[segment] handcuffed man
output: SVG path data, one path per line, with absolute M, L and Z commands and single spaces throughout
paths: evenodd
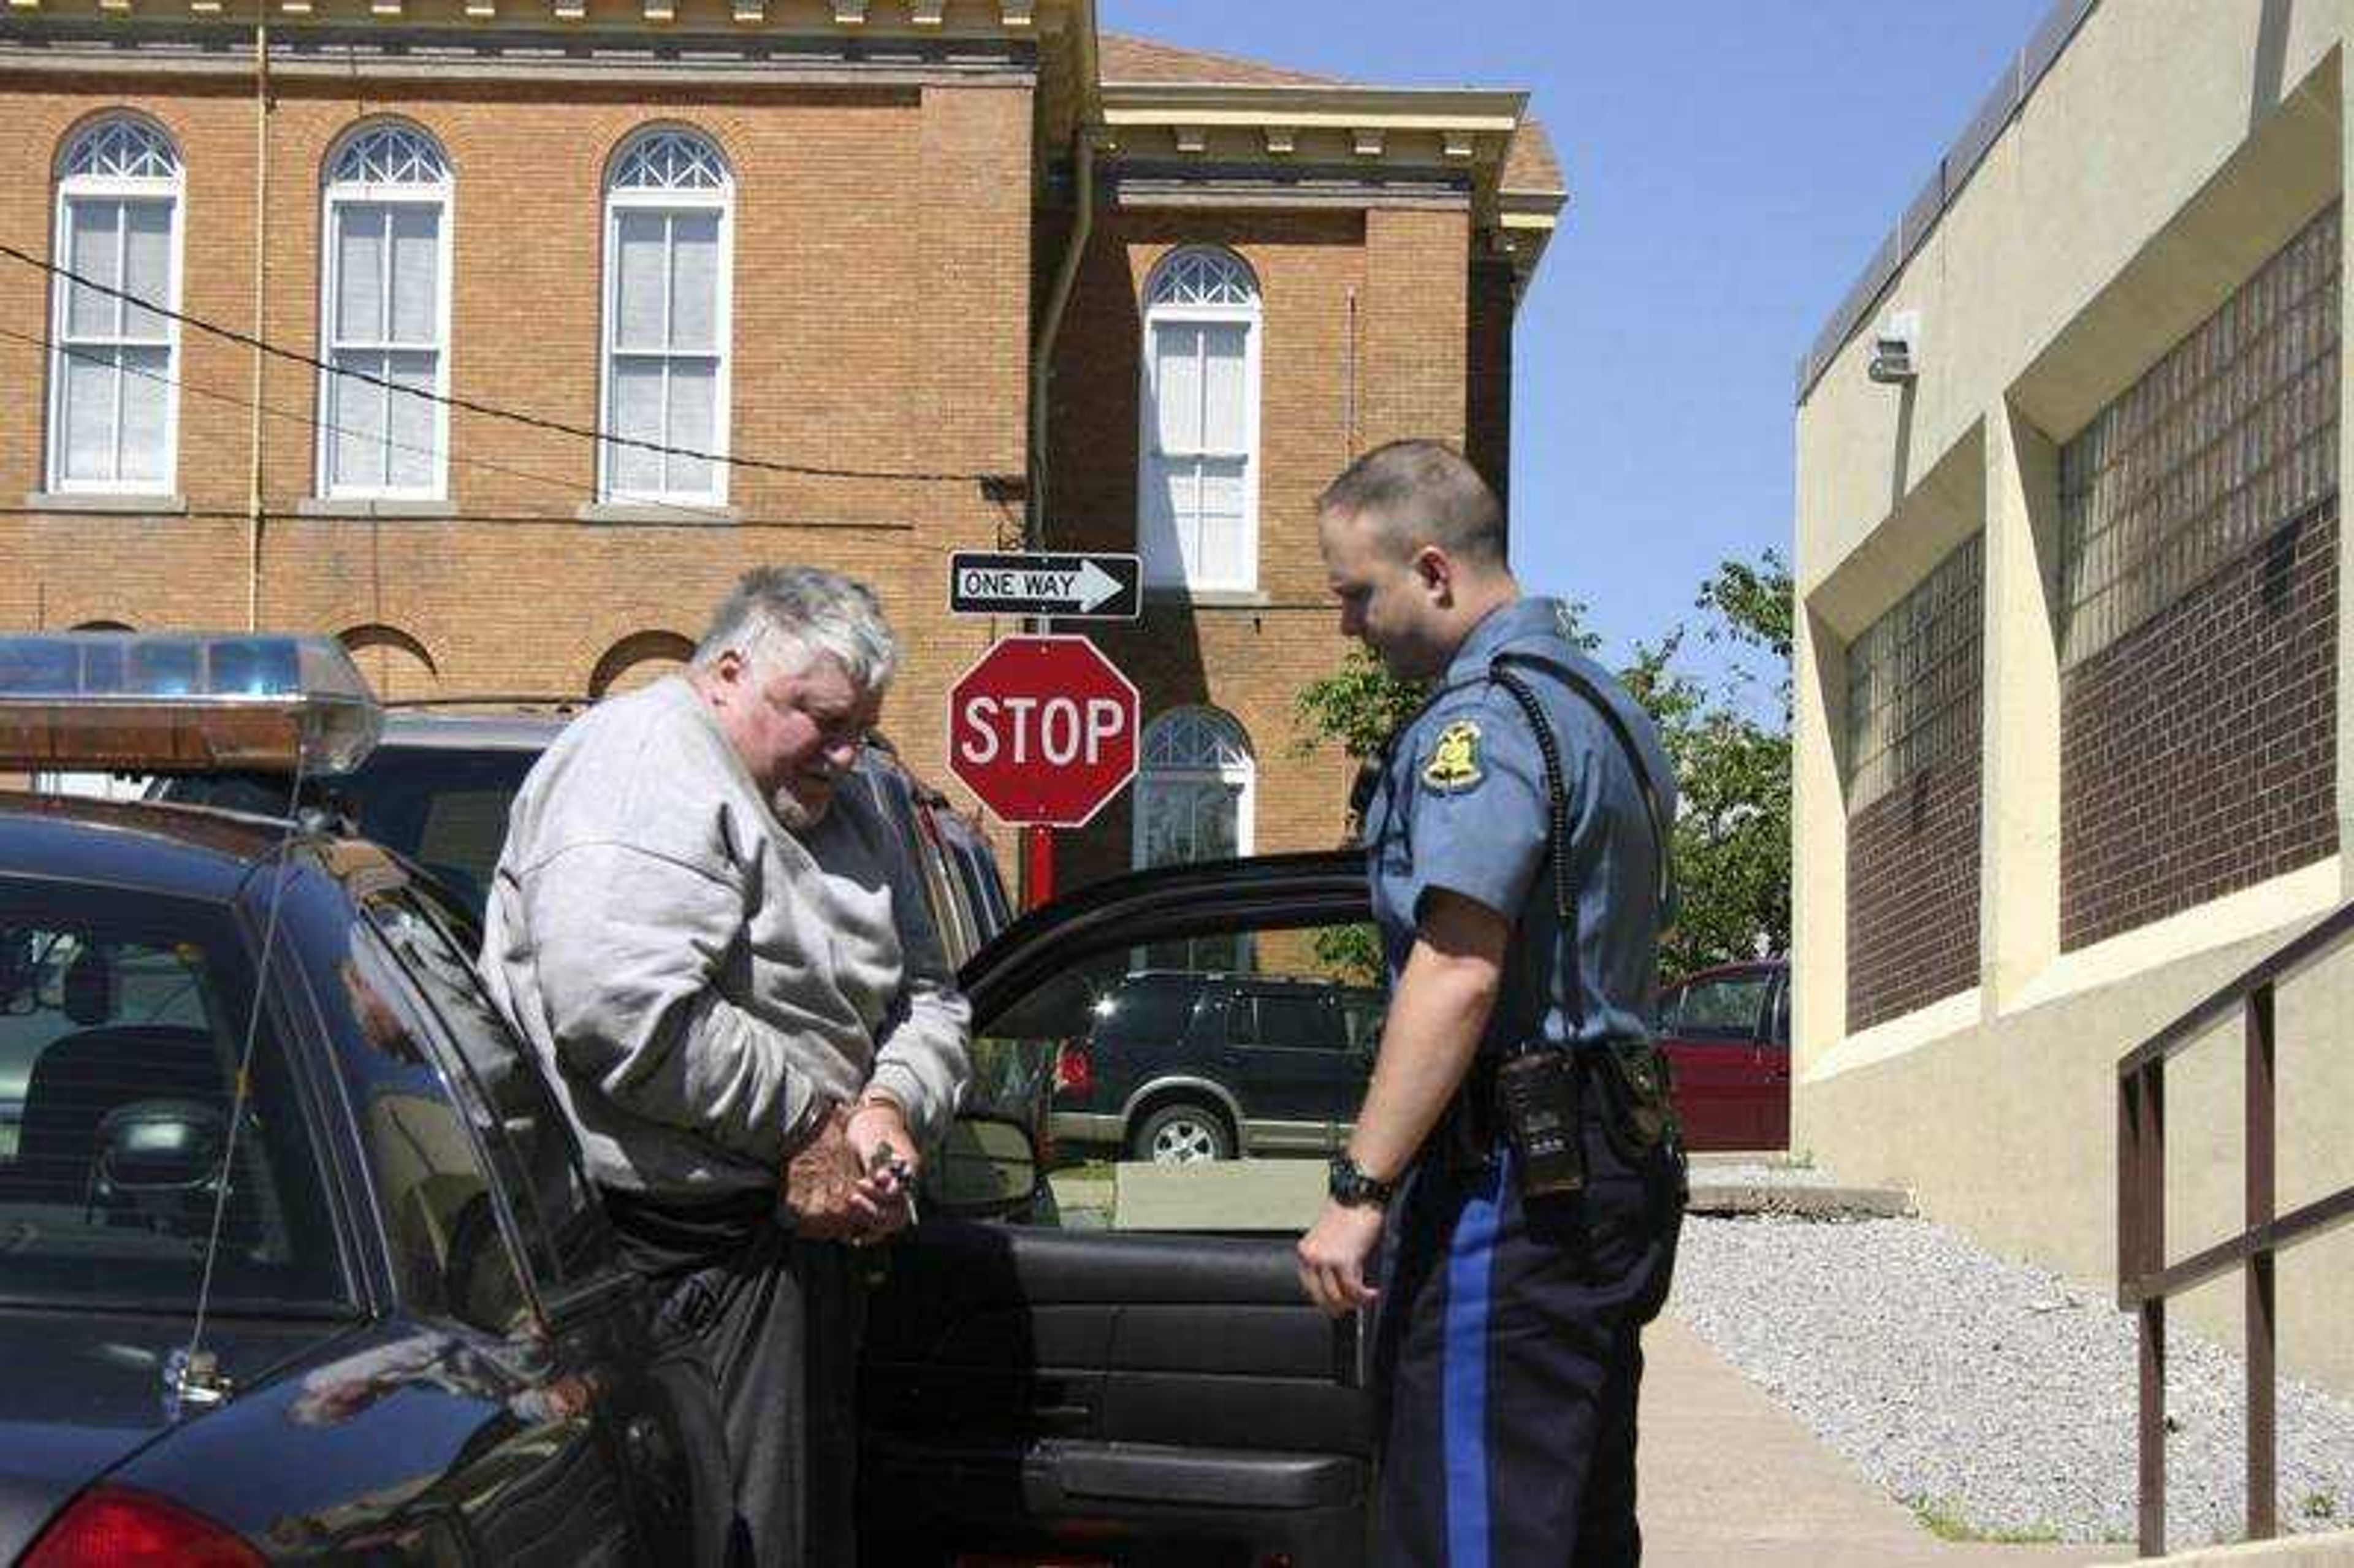
M 918 880 L 874 795 L 851 775 L 898 661 L 897 643 L 866 588 L 824 569 L 770 567 L 749 571 L 720 606 L 687 671 L 597 705 L 573 722 L 534 768 L 515 801 L 489 902 L 482 969 L 494 999 L 554 1071 L 628 1264 L 655 1287 L 658 1338 L 702 1360 L 716 1388 L 734 1487 L 734 1554 L 765 1564 L 854 1563 L 854 1388 L 863 1290 L 851 1250 L 904 1227 L 922 1147 L 943 1132 L 967 1082 L 969 1008 L 955 988 Z

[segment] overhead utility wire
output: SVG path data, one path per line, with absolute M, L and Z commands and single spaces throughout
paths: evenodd
M 467 397 L 413 388 L 271 343 L 257 335 L 196 317 L 96 280 L 1 241 L 0 255 L 240 345 L 320 371 L 465 411 L 532 428 L 625 448 L 697 460 L 737 468 L 816 478 L 979 484 L 1005 476 L 980 471 L 864 469 L 789 462 L 717 453 L 619 435 L 595 427 L 585 427 L 511 409 Z
M 219 391 L 180 377 L 120 362 L 42 336 L 0 326 L 0 337 L 58 352 L 85 363 L 104 364 L 112 368 L 213 401 L 308 427 L 329 435 L 350 436 L 393 450 L 429 457 L 442 455 L 432 448 L 343 426 L 302 412 L 256 402 L 239 395 Z M 493 461 L 450 454 L 450 461 L 575 493 L 581 487 L 575 482 Z M 663 508 L 700 523 L 729 521 L 725 511 L 652 497 L 626 496 L 626 504 Z
M 433 448 L 336 424 L 304 412 L 256 402 L 247 397 L 211 388 L 187 379 L 108 360 L 92 352 L 0 325 L 0 337 L 63 354 L 84 362 L 107 364 L 133 375 L 214 402 L 262 414 L 332 435 L 349 435 L 395 450 L 429 457 L 443 456 Z M 663 510 L 699 524 L 742 524 L 726 510 L 642 495 L 625 494 L 619 499 L 625 505 Z M 577 482 L 486 459 L 461 456 L 454 452 L 446 454 L 450 462 L 534 482 L 577 494 L 582 488 Z M 859 530 L 890 525 L 851 523 L 779 523 L 768 525 L 787 528 L 830 528 Z M 919 554 L 947 557 L 958 547 L 917 543 L 904 546 Z M 475 517 L 469 522 L 514 522 L 535 525 L 555 520 L 541 518 L 504 519 Z

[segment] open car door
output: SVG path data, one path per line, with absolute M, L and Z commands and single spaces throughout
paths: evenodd
M 862 1376 L 862 1517 L 869 1562 L 901 1563 L 998 1552 L 1056 1562 L 1344 1564 L 1363 1558 L 1373 1431 L 1356 1319 L 1333 1323 L 1308 1304 L 1295 1277 L 1292 1234 L 1145 1233 L 930 1217 L 889 1255 L 889 1278 L 870 1301 Z M 1078 1029 L 1096 999 L 1170 938 L 1251 932 L 1239 949 L 1265 973 L 1311 969 L 1314 930 L 1369 917 L 1362 858 L 1339 852 L 1170 867 L 1097 884 L 1021 919 L 972 958 L 961 978 L 974 1006 L 977 1052 L 1045 1052 Z

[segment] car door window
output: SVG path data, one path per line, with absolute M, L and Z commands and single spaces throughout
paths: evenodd
M 1335 1008 L 1329 998 L 1312 994 L 1263 993 L 1257 998 L 1260 1043 L 1266 1045 L 1304 1049 L 1338 1050 L 1344 1044 Z
M 466 1080 L 458 1086 L 461 1096 L 481 1105 L 484 1144 L 494 1162 L 508 1166 L 509 1191 L 520 1195 L 525 1212 L 518 1215 L 533 1272 L 548 1283 L 578 1278 L 596 1267 L 605 1252 L 602 1214 L 582 1171 L 572 1135 L 554 1096 L 482 990 L 466 954 L 479 940 L 468 927 L 452 928 L 459 912 L 414 890 L 373 897 L 367 906 L 369 917 L 428 1004 L 440 1034 L 456 1049 Z
M 1771 978 L 1765 973 L 1717 977 L 1691 981 L 1684 990 L 1672 1032 L 1680 1038 L 1754 1043 L 1758 1038 Z
M 341 1054 L 349 1074 L 357 1122 L 398 1286 L 410 1309 L 504 1337 L 525 1330 L 535 1316 L 509 1234 L 514 1224 L 493 1179 L 475 1125 L 429 1043 L 429 1012 L 405 968 L 374 927 L 355 925 L 333 991 L 320 1000 L 334 1026 L 363 1044 Z
M 1324 1188 L 1311 1161 L 1330 1156 L 1333 1139 L 1356 1118 L 1387 1000 L 1342 944 L 1320 940 L 1319 931 L 1256 924 L 1242 916 L 1222 930 L 1199 909 L 1173 908 L 1165 931 L 1137 931 L 1138 940 L 1076 942 L 1022 997 L 1006 999 L 981 1026 L 981 1055 L 1004 1049 L 1004 1036 L 1053 1034 L 1043 1117 L 1064 1174 L 1049 1173 L 1065 1225 L 1107 1224 L 1116 1202 L 1121 1229 L 1264 1229 L 1307 1224 Z M 1225 1213 L 1216 1206 L 1239 1190 L 1215 1177 L 1217 1164 L 1237 1157 L 1294 1162 L 1270 1178 L 1285 1200 Z M 1202 969 L 1185 960 L 1207 950 L 1220 954 L 1218 967 Z M 1238 954 L 1246 958 L 1240 974 L 1224 966 Z M 1201 1203 L 1186 1194 L 1198 1182 Z
M 1776 985 L 1771 1023 L 1767 1044 L 1787 1051 L 1790 1043 L 1790 988 L 1787 973 Z
M 208 1277 L 213 1308 L 261 1314 L 351 1304 L 314 1134 L 275 1008 L 256 1009 L 253 969 L 238 926 L 224 906 L 143 892 L 48 881 L 0 879 L 0 1300 L 59 1308 L 186 1313 Z

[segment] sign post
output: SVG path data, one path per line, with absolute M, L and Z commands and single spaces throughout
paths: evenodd
M 1032 906 L 1052 895 L 1052 829 L 1082 827 L 1129 782 L 1138 766 L 1140 703 L 1133 683 L 1086 638 L 1073 635 L 1025 635 L 1002 640 L 991 647 L 949 688 L 948 754 L 949 768 L 1001 821 L 1029 829 L 1027 867 Z

